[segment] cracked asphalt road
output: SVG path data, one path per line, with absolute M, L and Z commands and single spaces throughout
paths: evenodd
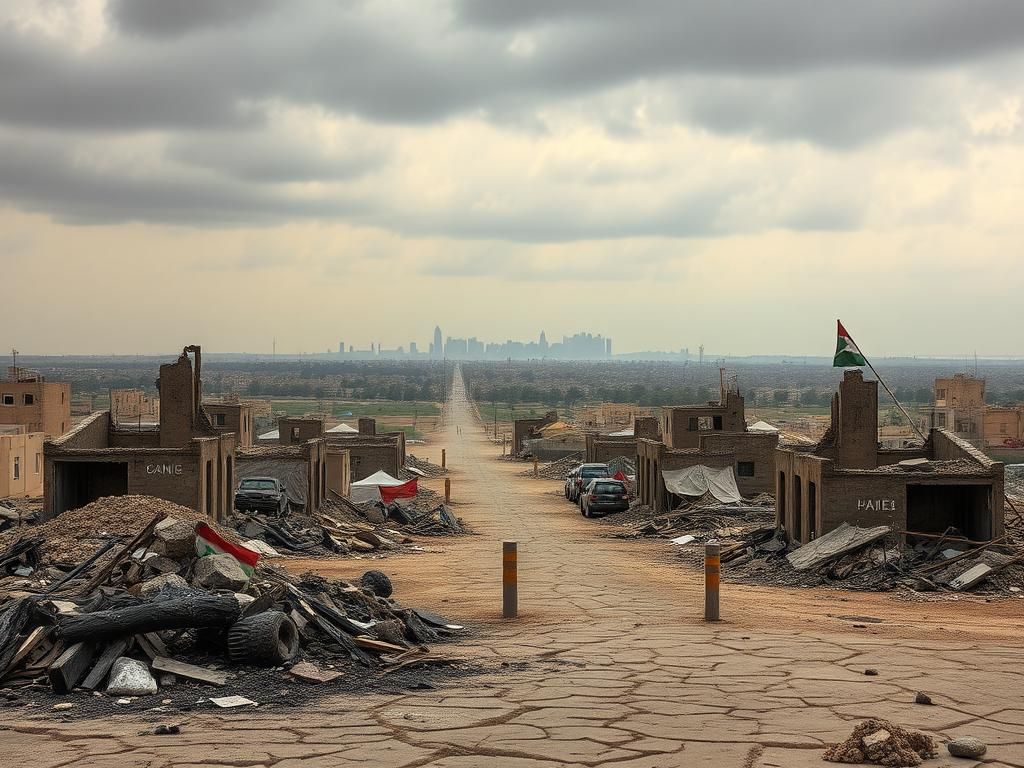
M 880 717 L 945 738 L 971 734 L 989 743 L 984 765 L 1024 767 L 1024 674 L 1021 667 L 1022 600 L 910 603 L 885 595 L 730 586 L 724 572 L 722 624 L 703 624 L 700 575 L 673 561 L 665 542 L 624 541 L 603 537 L 606 529 L 582 518 L 560 495 L 560 484 L 518 477 L 524 465 L 498 461 L 457 381 L 448 411 L 444 443 L 453 472 L 455 511 L 472 525 L 476 535 L 423 541 L 433 551 L 372 562 L 390 572 L 400 601 L 433 609 L 475 626 L 471 639 L 436 650 L 477 662 L 485 673 L 442 689 L 393 695 L 337 695 L 286 713 L 237 712 L 189 715 L 178 737 L 148 735 L 156 716 L 120 714 L 92 721 L 54 722 L 51 716 L 0 723 L 0 746 L 19 763 L 30 760 L 34 768 L 66 766 L 393 766 L 437 768 L 595 766 L 658 768 L 701 765 L 794 768 L 820 765 L 824 744 L 845 738 L 861 718 Z M 510 622 L 500 619 L 500 540 L 519 540 L 521 618 Z M 313 567 L 329 575 L 355 577 L 370 565 L 366 560 L 290 561 L 296 572 Z M 944 751 L 927 765 L 972 766 L 980 763 L 948 757 Z M 858 615 L 882 619 L 861 629 L 837 617 Z M 928 692 L 936 706 L 913 705 L 917 690 Z

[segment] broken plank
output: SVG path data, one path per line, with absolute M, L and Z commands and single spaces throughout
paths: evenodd
M 360 647 L 369 650 L 373 650 L 381 652 L 404 652 L 407 648 L 373 638 L 365 635 L 361 635 L 354 638 L 354 642 Z
M 48 669 L 48 675 L 54 691 L 59 694 L 65 694 L 70 692 L 84 675 L 92 662 L 94 655 L 94 647 L 92 643 L 82 641 L 68 647 L 64 652 Z
M 118 639 L 108 644 L 81 685 L 84 689 L 92 691 L 100 687 L 106 678 L 115 660 L 124 655 L 130 645 L 130 641 L 126 639 Z
M 26 638 L 11 659 L 6 668 L 2 673 L 5 674 L 16 668 L 43 640 L 48 632 L 48 627 L 36 627 Z
M 136 635 L 135 640 L 140 649 L 152 660 L 161 656 L 167 656 L 168 652 L 166 647 L 162 640 L 156 632 Z
M 844 522 L 838 527 L 789 553 L 786 557 L 795 570 L 802 571 L 817 567 L 829 561 L 861 548 L 889 534 L 893 530 L 888 526 L 879 526 L 871 528 L 857 528 Z
M 178 661 L 167 657 L 159 656 L 152 660 L 152 668 L 157 671 L 170 673 L 187 679 L 219 686 L 225 685 L 227 681 L 226 673 Z

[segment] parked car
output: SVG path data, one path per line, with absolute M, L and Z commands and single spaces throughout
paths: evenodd
M 581 513 L 586 517 L 592 517 L 598 513 L 624 511 L 629 508 L 628 492 L 624 482 L 611 478 L 601 478 L 590 481 L 580 498 L 580 505 Z
M 574 481 L 570 487 L 570 500 L 577 504 L 585 488 L 591 480 L 599 478 L 608 477 L 610 473 L 608 465 L 601 463 L 584 463 L 578 469 Z
M 254 511 L 267 512 L 283 517 L 288 511 L 288 502 L 286 490 L 283 485 L 278 479 L 270 477 L 251 477 L 241 481 L 235 493 L 234 500 L 234 508 L 238 511 Z
M 578 466 L 566 473 L 564 488 L 564 494 L 566 499 L 572 499 L 572 490 L 579 475 L 580 467 Z

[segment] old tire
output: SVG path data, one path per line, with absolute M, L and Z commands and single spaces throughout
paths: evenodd
M 388 576 L 379 570 L 370 570 L 363 574 L 360 581 L 362 586 L 367 590 L 378 597 L 387 598 L 393 594 L 393 589 L 392 584 Z
M 228 634 L 228 655 L 232 662 L 269 665 L 278 665 L 292 660 L 298 652 L 300 641 L 298 631 L 290 617 L 279 611 L 268 611 L 240 620 L 231 627 Z

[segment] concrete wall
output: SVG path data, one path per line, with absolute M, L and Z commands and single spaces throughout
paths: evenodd
M 56 446 L 63 448 L 105 448 L 109 446 L 110 417 L 109 411 L 99 411 L 92 414 L 81 422 L 74 428 L 61 437 L 47 442 L 51 442 Z
M 606 463 L 612 459 L 624 456 L 631 459 L 635 457 L 637 450 L 637 441 L 633 438 L 614 438 L 597 435 L 587 434 L 585 461 L 589 463 Z
M 746 430 L 744 399 L 737 392 L 726 392 L 726 399 L 724 403 L 710 404 L 706 406 L 682 406 L 662 408 L 662 439 L 669 448 L 676 449 L 698 448 L 701 434 L 715 431 L 741 433 Z
M 44 459 L 43 446 L 45 435 L 41 432 L 22 432 L 12 434 L 0 434 L 0 498 L 39 497 L 43 495 Z
M 324 436 L 324 422 L 320 419 L 283 417 L 278 420 L 279 440 L 280 445 L 296 445 L 320 438 Z
M 66 433 L 71 427 L 71 398 L 70 385 L 66 383 L 38 381 L 23 381 L 1 380 L 0 385 L 0 424 L 24 425 L 28 432 L 43 432 L 47 439 L 55 439 Z M 5 405 L 3 395 L 8 395 L 13 401 L 13 405 Z
M 658 417 L 637 417 L 634 421 L 634 437 L 638 439 L 642 439 L 661 440 L 662 437 Z
M 196 384 L 191 359 L 184 353 L 173 363 L 160 365 L 158 384 L 161 402 L 160 423 L 160 446 L 166 448 L 178 448 L 186 446 L 194 435 L 199 405 L 195 400 Z
M 253 446 L 254 423 L 251 406 L 246 404 L 204 403 L 203 408 L 209 416 L 214 429 L 219 433 L 232 433 L 236 435 L 237 446 L 247 448 Z
M 350 493 L 351 483 L 350 451 L 329 443 L 326 452 L 327 489 L 343 497 L 347 497 Z

